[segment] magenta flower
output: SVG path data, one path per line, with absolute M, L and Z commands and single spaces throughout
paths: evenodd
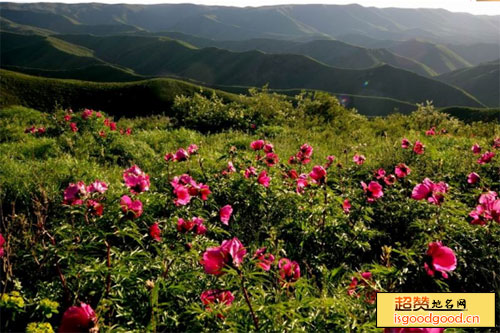
M 396 177 L 392 174 L 387 175 L 389 176 L 384 177 L 384 183 L 389 186 L 394 185 L 395 181 L 396 183 Z
M 67 113 L 64 117 L 64 119 L 66 122 L 70 122 L 72 117 L 72 115 L 68 114 Z
M 481 152 L 481 148 L 476 142 L 472 147 L 471 149 L 474 154 L 476 155 L 480 153 Z
M 177 162 L 185 161 L 189 158 L 189 154 L 188 153 L 184 148 L 181 148 L 177 150 L 177 151 L 174 155 L 174 161 L 179 161 Z
M 468 175 L 467 180 L 467 182 L 470 184 L 475 184 L 480 181 L 480 177 L 477 173 L 473 172 L 472 172 Z
M 279 159 L 277 154 L 270 152 L 272 153 L 267 153 L 264 159 L 264 160 L 267 165 L 267 166 L 271 167 L 278 163 Z
M 413 148 L 414 153 L 420 155 L 424 153 L 425 146 L 419 141 L 417 140 Z
M 309 163 L 310 162 L 313 151 L 313 147 L 307 144 L 303 144 L 300 148 L 299 152 L 295 155 L 291 156 L 289 159 L 289 163 L 292 164 L 300 163 L 304 165 Z
M 274 262 L 275 258 L 272 254 L 268 253 L 266 253 L 267 248 L 265 247 L 264 247 L 257 250 L 253 258 L 257 258 L 258 262 L 257 261 L 257 266 L 261 268 L 265 271 L 269 271 L 273 262 Z
M 82 119 L 86 120 L 92 116 L 94 112 L 92 111 L 94 110 L 85 109 L 82 113 Z
M 272 153 L 274 152 L 274 148 L 273 144 L 269 143 L 266 143 L 263 148 L 264 152 L 267 153 Z
M 411 145 L 410 141 L 408 139 L 404 138 L 403 138 L 401 142 L 401 147 L 404 149 L 406 149 L 410 147 Z
M 97 180 L 96 180 L 86 188 L 87 192 L 92 193 L 97 192 L 102 194 L 106 192 L 108 188 L 108 185 L 104 182 Z
M 98 216 L 102 216 L 103 214 L 103 205 L 97 201 L 95 200 L 88 200 L 87 202 L 87 206 L 90 211 L 92 215 Z
M 350 213 L 351 205 L 349 199 L 345 199 L 343 202 L 342 207 L 345 214 L 349 214 Z
M 143 211 L 143 206 L 141 201 L 139 200 L 132 201 L 132 200 L 129 196 L 125 195 L 121 197 L 121 199 L 120 203 L 122 207 L 122 211 L 126 214 L 132 216 L 130 217 L 135 218 L 140 217 Z
M 200 217 L 196 217 L 191 220 L 185 220 L 181 218 L 178 219 L 177 230 L 180 232 L 186 232 L 193 231 L 197 234 L 200 235 L 205 234 L 207 230 L 204 224 L 204 219 Z
M 398 178 L 403 178 L 407 176 L 411 173 L 411 169 L 405 164 L 403 163 L 399 163 L 395 168 L 395 173 Z
M 262 149 L 264 149 L 263 148 L 265 144 L 264 140 L 256 140 L 251 143 L 250 146 L 254 151 L 258 151 Z
M 117 130 L 117 126 L 116 122 L 110 122 L 109 125 L 109 127 L 111 131 L 115 131 Z
M 437 205 L 440 205 L 444 200 L 444 196 L 448 189 L 448 184 L 444 183 L 445 182 L 433 183 L 429 178 L 425 178 L 423 182 L 415 186 L 412 192 L 412 198 L 416 200 L 421 200 L 426 199 L 430 203 Z
M 485 152 L 477 161 L 477 163 L 483 165 L 481 164 L 485 164 L 491 162 L 491 161 L 495 155 L 495 153 L 493 152 Z
M 173 153 L 169 153 L 171 152 L 168 153 L 164 155 L 164 159 L 166 162 L 173 161 L 174 161 L 174 157 Z
M 378 169 L 375 173 L 375 178 L 378 179 L 383 179 L 385 177 L 386 173 L 386 171 L 382 168 Z
M 472 219 L 471 224 L 485 225 L 489 220 L 493 220 L 500 223 L 500 199 L 497 198 L 497 193 L 493 191 L 490 191 L 481 195 L 479 199 L 479 204 L 469 215 Z
M 456 256 L 452 249 L 445 246 L 443 246 L 441 242 L 431 242 L 428 246 L 428 250 L 426 256 L 426 260 L 424 264 L 424 267 L 429 276 L 434 276 L 436 272 L 440 273 L 443 278 L 448 278 L 448 273 L 452 271 L 456 268 L 457 262 Z
M 352 277 L 350 285 L 348 287 L 347 294 L 350 296 L 356 296 L 358 299 L 360 296 L 360 292 L 364 289 L 370 286 L 372 287 L 376 284 L 372 280 L 372 272 L 367 271 Z M 375 302 L 376 294 L 377 290 L 373 290 L 366 292 L 365 302 L 372 304 Z M 360 284 L 361 288 L 358 287 Z
M 196 144 L 190 144 L 187 149 L 188 155 L 193 155 L 197 154 L 199 148 L 198 147 Z
M 307 176 L 306 174 L 302 174 L 296 180 L 296 193 L 300 194 L 303 193 L 305 188 L 309 185 L 307 180 Z
M 212 289 L 214 290 L 209 290 L 205 291 L 201 294 L 200 298 L 207 311 L 212 311 L 211 305 L 216 304 L 223 304 L 227 307 L 231 305 L 234 300 L 233 294 L 229 291 L 224 291 L 216 289 Z M 219 319 L 223 319 L 225 316 L 220 313 L 216 315 Z
M 436 134 L 435 129 L 435 127 L 432 127 L 428 130 L 427 130 L 425 134 L 427 135 L 425 136 L 434 136 Z
M 379 183 L 375 181 L 371 181 L 367 186 L 365 182 L 361 182 L 363 189 L 367 196 L 367 201 L 371 203 L 375 201 L 379 198 L 383 196 L 383 191 L 382 187 Z
M 5 240 L 2 234 L 0 232 L 0 258 L 4 256 L 5 252 L 4 247 L 3 249 L 5 242 Z
M 155 241 L 160 242 L 161 240 L 161 231 L 157 222 L 156 222 L 152 224 L 149 229 L 149 234 Z
M 177 197 L 174 201 L 174 202 L 176 206 L 185 205 L 189 204 L 191 197 L 188 190 L 185 186 L 181 185 L 178 185 L 178 186 L 174 188 L 174 193 Z
M 232 162 L 230 160 L 227 165 L 227 166 L 226 170 L 223 170 L 227 173 L 225 174 L 232 173 L 236 172 L 236 170 Z
M 300 277 L 300 268 L 299 264 L 295 261 L 291 261 L 287 258 L 283 258 L 279 260 L 279 272 L 281 280 L 282 287 L 287 287 L 296 282 Z
M 258 183 L 267 188 L 269 185 L 271 178 L 267 176 L 267 172 L 264 170 L 262 171 L 261 171 L 257 179 Z
M 233 209 L 231 205 L 224 205 L 220 210 L 220 219 L 223 224 L 227 225 L 229 224 L 229 220 L 233 211 Z
M 325 169 L 328 169 L 333 163 L 335 159 L 335 156 L 331 155 L 330 155 L 325 159 L 327 159 L 327 163 L 325 165 Z
M 81 303 L 80 306 L 71 306 L 64 312 L 59 329 L 59 333 L 89 332 L 97 323 L 97 318 L 95 313 L 93 309 L 88 305 L 84 303 Z
M 366 159 L 364 155 L 360 155 L 356 154 L 353 157 L 353 162 L 357 164 L 358 165 L 360 165 L 364 164 L 364 163 Z
M 87 194 L 85 183 L 82 181 L 80 181 L 76 184 L 70 183 L 68 187 L 64 190 L 64 202 L 62 203 L 69 205 L 79 205 L 83 204 L 83 202 L 82 198 L 84 198 Z
M 311 178 L 313 183 L 321 184 L 325 182 L 326 180 L 326 178 L 327 172 L 323 166 L 317 165 L 316 166 L 315 165 L 310 173 L 309 172 L 309 177 Z
M 134 165 L 128 169 L 124 171 L 123 175 L 123 179 L 126 185 L 130 190 L 134 194 L 138 194 L 149 190 L 150 183 L 149 176 L 142 171 L 137 165 Z
M 252 176 L 256 176 L 257 175 L 257 171 L 255 167 L 251 166 L 249 167 L 245 170 L 245 172 L 244 177 L 248 179 L 249 178 Z
M 500 137 L 496 137 L 493 142 L 492 147 L 494 149 L 500 149 Z
M 286 174 L 285 178 L 288 177 L 291 179 L 295 179 L 299 178 L 299 176 L 296 170 L 294 169 L 290 169 L 292 170 L 289 170 Z M 305 175 L 305 178 L 307 178 L 307 175 Z
M 227 265 L 234 267 L 239 267 L 241 264 L 246 253 L 246 250 L 237 237 L 232 239 L 223 241 L 219 247 L 208 248 L 204 253 L 200 262 L 204 267 L 206 273 L 208 274 L 219 275 L 223 273 L 222 269 Z

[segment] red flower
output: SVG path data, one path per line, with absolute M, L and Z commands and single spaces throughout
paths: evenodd
M 259 175 L 257 179 L 258 183 L 267 188 L 269 185 L 271 179 L 267 175 L 267 173 L 264 169 Z
M 83 200 L 82 200 L 87 194 L 85 183 L 81 181 L 80 181 L 76 184 L 70 183 L 68 187 L 65 189 L 64 194 L 64 202 L 62 203 L 69 205 L 79 205 L 83 204 Z
M 230 306 L 234 300 L 233 294 L 229 291 L 224 291 L 215 289 L 213 290 L 208 290 L 203 292 L 200 297 L 203 304 L 204 304 L 207 311 L 211 311 L 211 305 L 216 304 L 223 304 L 226 306 Z M 218 318 L 222 319 L 225 317 L 221 314 L 217 314 Z
M 245 170 L 245 174 L 244 175 L 246 179 L 247 177 L 247 179 L 251 177 L 252 176 L 256 176 L 256 171 L 257 171 L 255 167 L 251 166 L 249 167 Z
M 444 200 L 444 196 L 448 189 L 448 184 L 444 183 L 445 182 L 433 183 L 429 178 L 425 178 L 423 182 L 415 186 L 412 192 L 412 198 L 416 200 L 421 200 L 425 199 L 429 202 L 436 205 L 440 205 Z
M 137 165 L 134 165 L 128 169 L 124 171 L 123 175 L 123 179 L 126 185 L 132 193 L 137 194 L 144 192 L 149 190 L 150 183 L 149 176 L 140 169 Z
M 85 109 L 82 113 L 82 119 L 86 120 L 92 116 L 94 112 L 93 110 Z
M 247 251 L 237 237 L 232 239 L 223 241 L 219 247 L 208 248 L 204 253 L 200 262 L 204 267 L 205 272 L 208 274 L 219 275 L 223 273 L 222 269 L 227 265 L 238 267 L 240 266 Z
M 325 182 L 326 178 L 327 172 L 323 166 L 317 165 L 318 166 L 314 166 L 312 170 L 309 174 L 309 176 L 315 184 L 316 183 L 321 184 Z
M 165 153 L 164 160 L 168 162 L 170 161 L 173 161 L 174 159 L 174 155 L 171 153 L 167 153 L 166 155 Z
M 424 268 L 430 276 L 434 276 L 437 271 L 446 279 L 449 275 L 446 273 L 453 271 L 456 267 L 457 262 L 455 254 L 449 247 L 443 246 L 441 242 L 431 242 L 428 246 L 427 256 L 424 264 Z
M 331 155 L 330 155 L 325 159 L 327 159 L 327 163 L 325 165 L 325 169 L 328 169 L 333 163 L 335 159 L 335 156 Z
M 271 152 L 272 153 L 267 153 L 264 160 L 267 165 L 267 166 L 271 167 L 278 163 L 279 159 L 277 154 L 276 156 L 276 154 Z
M 497 198 L 497 193 L 493 191 L 489 192 L 481 195 L 479 199 L 479 205 L 468 215 L 474 219 L 470 222 L 473 224 L 485 225 L 489 220 L 493 220 L 500 223 L 500 199 Z
M 5 252 L 4 248 L 3 247 L 5 243 L 5 240 L 2 234 L 0 232 L 0 258 L 4 256 Z
M 384 183 L 389 186 L 394 184 L 396 181 L 396 177 L 392 174 L 389 175 L 385 177 L 384 178 Z
M 189 158 L 189 154 L 188 153 L 184 148 L 179 148 L 181 149 L 178 149 L 174 156 L 174 161 L 179 161 L 177 162 L 185 161 Z
M 481 148 L 477 143 L 473 145 L 471 149 L 474 154 L 476 155 L 480 153 L 481 152 Z
M 187 151 L 189 155 L 193 155 L 197 154 L 199 148 L 198 147 L 196 144 L 190 144 L 188 147 Z
M 233 209 L 231 205 L 226 205 L 220 209 L 220 219 L 223 224 L 227 225 L 229 224 L 229 220 L 233 211 Z
M 303 193 L 304 190 L 309 184 L 307 180 L 307 175 L 305 174 L 303 174 L 299 176 L 299 177 L 296 181 L 296 192 L 299 194 Z
M 98 216 L 102 216 L 103 214 L 103 205 L 97 201 L 93 200 L 88 200 L 87 202 L 87 206 L 90 210 L 92 214 Z
M 385 177 L 386 173 L 386 171 L 382 168 L 381 168 L 377 170 L 374 175 L 376 179 L 383 179 Z
M 77 124 L 75 122 L 71 122 L 70 125 L 71 131 L 73 132 L 77 132 L 78 130 Z
M 419 154 L 419 155 L 424 153 L 425 146 L 419 141 L 416 141 L 414 146 L 413 150 L 415 154 Z
M 345 199 L 343 202 L 342 207 L 345 214 L 349 214 L 350 213 L 351 205 L 349 199 Z
M 472 172 L 468 175 L 467 180 L 467 182 L 470 184 L 475 184 L 480 181 L 480 177 L 477 173 L 473 172 Z
M 270 153 L 274 152 L 274 148 L 273 144 L 269 143 L 266 143 L 263 148 L 264 152 L 266 153 Z
M 104 182 L 97 180 L 96 180 L 86 188 L 87 192 L 92 193 L 97 192 L 102 194 L 106 192 L 108 188 L 108 185 Z
M 432 127 L 428 130 L 427 130 L 425 134 L 428 136 L 434 136 L 436 134 L 435 131 L 435 127 Z
M 81 303 L 80 306 L 71 306 L 64 312 L 59 329 L 59 333 L 87 332 L 95 326 L 97 322 L 97 318 L 95 313 L 93 309 L 88 305 L 84 303 Z
M 383 192 L 382 187 L 378 182 L 372 181 L 367 186 L 365 182 L 361 182 L 363 189 L 367 196 L 367 201 L 371 203 L 372 202 L 377 201 L 375 200 L 383 196 Z
M 360 155 L 356 154 L 353 157 L 353 162 L 357 164 L 358 165 L 360 165 L 364 164 L 364 163 L 366 159 L 364 155 Z
M 406 149 L 410 147 L 411 146 L 411 142 L 408 139 L 404 138 L 403 138 L 401 143 L 401 147 L 404 149 Z
M 155 222 L 150 226 L 149 231 L 150 236 L 156 241 L 159 242 L 161 241 L 161 231 L 157 222 Z
M 255 140 L 257 141 L 253 141 L 250 145 L 251 148 L 256 151 L 263 149 L 263 148 L 265 144 L 264 140 Z

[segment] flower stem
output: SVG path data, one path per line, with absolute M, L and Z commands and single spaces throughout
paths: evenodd
M 248 306 L 256 329 L 259 330 L 259 324 L 258 319 L 256 315 L 253 310 L 249 296 L 247 291 L 244 285 L 244 277 L 240 270 L 241 285 L 245 300 Z

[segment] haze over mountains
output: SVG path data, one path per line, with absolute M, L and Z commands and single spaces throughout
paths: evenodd
M 364 100 L 386 98 L 390 107 L 400 109 L 406 105 L 431 100 L 438 106 L 499 107 L 499 102 L 500 16 L 478 16 L 435 9 L 364 8 L 358 5 L 297 5 L 244 8 L 188 5 L 127 5 L 34 3 L 28 4 L 0 3 L 1 52 L 0 66 L 5 69 L 41 76 L 103 82 L 134 81 L 159 77 L 173 77 L 230 91 L 238 91 L 245 87 L 269 85 L 270 89 L 314 89 Z M 367 103 L 355 106 L 363 113 L 374 114 Z

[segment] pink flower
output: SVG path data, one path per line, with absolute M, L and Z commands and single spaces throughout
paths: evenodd
M 312 170 L 309 174 L 309 176 L 315 184 L 316 183 L 321 184 L 325 182 L 326 178 L 327 172 L 323 166 L 317 165 L 315 166 L 314 166 Z
M 407 176 L 411 173 L 411 169 L 405 164 L 403 163 L 399 163 L 395 168 L 395 173 L 398 178 L 403 178 Z
M 184 186 L 182 185 L 178 185 L 178 186 L 174 188 L 174 193 L 177 197 L 174 201 L 175 205 L 178 206 L 182 205 L 186 205 L 190 202 L 191 198 L 191 194 L 190 196 L 188 189 Z
M 267 165 L 267 166 L 271 167 L 278 163 L 279 159 L 277 154 L 276 156 L 276 154 L 271 152 L 272 153 L 267 153 L 264 160 Z
M 476 155 L 480 153 L 481 152 L 481 148 L 477 143 L 473 145 L 471 149 L 474 154 Z
M 85 109 L 82 113 L 82 119 L 86 120 L 92 116 L 94 112 L 92 111 L 94 110 Z
M 327 163 L 325 165 L 325 169 L 328 169 L 333 163 L 335 159 L 335 156 L 331 155 L 330 155 L 325 159 L 327 159 Z
M 452 271 L 456 268 L 457 260 L 454 252 L 449 247 L 443 246 L 441 242 L 431 242 L 428 246 L 428 250 L 426 255 L 426 262 L 424 263 L 424 267 L 427 272 L 429 276 L 434 276 L 436 272 L 439 272 L 445 280 L 448 276 L 447 272 L 448 273 Z
M 372 181 L 367 186 L 365 182 L 361 182 L 363 189 L 367 196 L 367 201 L 371 203 L 372 202 L 377 201 L 375 200 L 383 196 L 383 192 L 382 187 L 378 182 Z
M 127 128 L 125 132 L 125 135 L 130 136 L 132 132 L 132 129 L 131 128 Z
M 220 210 L 220 219 L 223 224 L 227 225 L 229 224 L 229 220 L 233 211 L 233 209 L 231 205 L 224 205 Z
M 59 333 L 87 332 L 96 325 L 97 321 L 96 315 L 93 309 L 88 305 L 84 303 L 81 303 L 80 306 L 71 306 L 64 312 L 59 329 Z
M 349 214 L 350 213 L 351 205 L 349 199 L 345 199 L 343 202 L 342 207 L 345 214 Z
M 103 214 L 103 205 L 97 201 L 93 200 L 88 200 L 87 202 L 87 206 L 92 214 L 98 216 L 102 216 Z
M 98 181 L 100 180 L 95 180 L 94 183 L 93 183 L 88 186 L 87 187 L 87 192 L 92 193 L 97 192 L 102 194 L 106 192 L 108 188 L 108 185 L 104 182 Z
M 102 117 L 102 113 L 100 112 L 96 112 L 96 116 L 97 118 L 101 118 Z
M 83 198 L 87 195 L 85 183 L 81 181 L 80 181 L 76 184 L 70 183 L 68 187 L 65 189 L 64 194 L 64 202 L 62 203 L 69 205 L 79 205 L 83 204 L 83 202 L 82 198 Z
M 493 149 L 499 149 L 500 147 L 500 137 L 498 137 L 494 139 L 492 146 Z
M 296 193 L 300 194 L 303 193 L 304 189 L 309 185 L 307 180 L 307 176 L 306 174 L 302 174 L 296 181 Z
M 222 269 L 227 265 L 238 267 L 240 266 L 247 251 L 237 237 L 232 239 L 223 241 L 219 247 L 209 248 L 205 251 L 200 262 L 204 267 L 206 273 L 208 274 L 219 275 L 223 273 Z
M 264 140 L 256 140 L 251 143 L 250 146 L 254 151 L 262 150 L 265 144 Z
M 123 179 L 125 182 L 126 186 L 130 189 L 133 194 L 138 194 L 149 190 L 150 183 L 149 176 L 142 171 L 137 165 L 134 165 L 128 169 L 124 171 L 123 175 Z
M 77 132 L 78 130 L 77 124 L 75 122 L 71 122 L 70 125 L 71 131 L 73 132 Z
M 264 247 L 257 250 L 254 256 L 255 259 L 256 257 L 258 261 L 257 266 L 261 268 L 265 271 L 269 271 L 273 262 L 274 262 L 275 258 L 272 254 L 268 253 L 266 253 L 267 248 L 265 247 Z
M 425 134 L 427 135 L 425 136 L 434 136 L 436 134 L 435 131 L 435 127 L 432 127 L 428 130 L 427 130 Z
M 384 178 L 384 183 L 389 186 L 393 185 L 396 181 L 396 177 L 392 174 L 389 175 L 385 177 Z
M 300 268 L 299 264 L 295 261 L 291 261 L 287 258 L 283 258 L 279 260 L 279 272 L 281 280 L 282 287 L 287 287 L 297 281 L 300 277 Z
M 403 138 L 401 142 L 401 147 L 404 149 L 406 149 L 410 147 L 411 145 L 410 141 L 408 139 L 404 138 Z
M 257 175 L 256 171 L 257 172 L 256 168 L 252 166 L 248 167 L 245 171 L 245 175 L 244 173 L 245 178 L 247 178 L 247 179 L 251 177 L 251 176 L 255 176 Z
M 31 134 L 35 133 L 36 129 L 36 128 L 37 127 L 33 126 L 29 128 L 26 128 L 24 132 L 25 133 L 33 133 Z
M 477 173 L 473 172 L 472 172 L 468 175 L 467 180 L 467 182 L 470 184 L 475 184 L 480 181 L 480 177 Z
M 41 127 L 37 129 L 37 134 L 44 134 L 46 131 L 45 127 Z
M 187 153 L 190 155 L 194 155 L 197 154 L 199 148 L 198 147 L 196 144 L 190 144 L 188 147 Z
M 274 148 L 273 144 L 269 143 L 266 143 L 263 148 L 264 152 L 266 153 L 270 153 L 274 152 Z
M 67 122 L 69 122 L 71 120 L 72 116 L 73 115 L 68 114 L 64 116 L 64 120 Z
M 300 148 L 299 152 L 295 155 L 290 157 L 289 159 L 289 163 L 291 164 L 300 163 L 304 165 L 309 163 L 313 152 L 313 147 L 307 144 L 303 144 Z
M 236 170 L 232 162 L 230 161 L 229 161 L 226 168 L 222 173 L 224 175 L 225 175 L 236 172 Z
M 149 234 L 155 241 L 160 242 L 161 240 L 161 231 L 157 222 L 156 222 L 152 224 L 149 229 Z
M 406 328 L 407 327 L 403 328 L 385 328 L 383 333 L 441 333 L 445 331 L 445 328 L 416 328 L 412 327 Z
M 433 183 L 429 178 L 425 178 L 423 182 L 415 186 L 412 192 L 412 198 L 416 200 L 421 200 L 425 199 L 429 202 L 436 205 L 440 205 L 444 200 L 444 195 L 448 191 L 448 186 L 445 182 Z
M 201 296 L 202 303 L 205 305 L 216 304 L 214 303 L 219 303 L 227 305 L 231 305 L 234 300 L 234 297 L 230 291 L 212 290 L 207 290 L 202 293 Z
M 269 185 L 271 178 L 267 176 L 267 172 L 264 170 L 262 171 L 261 171 L 257 179 L 258 183 L 267 188 Z
M 185 161 L 189 158 L 189 154 L 188 153 L 184 148 L 179 148 L 181 149 L 178 149 L 174 156 L 174 161 L 179 161 L 177 162 Z
M 364 164 L 364 163 L 366 159 L 364 155 L 360 155 L 356 154 L 353 157 L 353 162 L 357 164 L 358 165 L 360 165 Z
M 375 178 L 378 179 L 383 179 L 385 177 L 386 173 L 386 171 L 382 168 L 378 169 L 375 173 Z
M 482 165 L 483 164 L 489 163 L 495 155 L 495 153 L 493 152 L 485 152 L 477 161 L 477 163 Z
M 417 140 L 415 143 L 415 144 L 413 149 L 414 153 L 419 155 L 424 153 L 425 146 L 419 141 Z
M 476 208 L 468 215 L 474 219 L 470 223 L 472 224 L 486 225 L 489 220 L 493 220 L 500 223 L 500 199 L 497 198 L 497 193 L 493 191 L 489 191 L 489 192 L 482 194 L 479 199 L 479 204 Z
M 125 195 L 121 197 L 121 199 L 120 203 L 122 207 L 122 210 L 125 214 L 130 215 L 134 218 L 140 217 L 143 211 L 143 206 L 141 201 L 139 200 L 132 201 L 132 200 L 129 196 Z
M 5 240 L 2 234 L 0 232 L 0 258 L 4 256 L 5 252 L 4 248 L 3 247 L 5 243 Z
M 374 283 L 371 281 L 372 277 L 372 273 L 368 271 L 360 274 L 358 273 L 354 276 L 352 277 L 351 282 L 348 288 L 347 292 L 349 296 L 356 296 L 359 298 L 360 295 L 356 292 L 358 288 L 358 285 L 360 282 L 358 278 L 361 278 L 361 286 L 366 287 Z M 369 296 L 369 294 L 366 295 Z

